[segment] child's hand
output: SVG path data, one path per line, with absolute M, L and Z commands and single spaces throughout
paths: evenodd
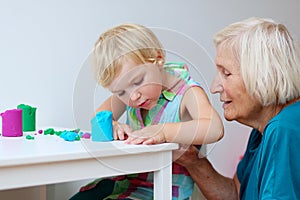
M 121 123 L 116 122 L 115 124 L 114 122 L 113 130 L 113 134 L 114 140 L 123 140 L 127 139 L 128 134 L 130 134 L 134 131 L 133 130 L 129 125 Z
M 159 125 L 156 125 L 148 126 L 142 129 L 131 132 L 133 133 L 128 134 L 128 138 L 126 139 L 125 143 L 130 144 L 157 144 L 166 142 L 165 136 L 162 130 L 163 128 L 163 124 Z

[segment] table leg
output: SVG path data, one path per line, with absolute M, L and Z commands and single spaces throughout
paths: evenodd
M 46 194 L 47 188 L 46 190 L 47 186 L 48 185 L 41 185 L 43 186 L 39 186 L 40 190 L 40 198 L 38 199 L 42 200 L 46 200 L 47 198 L 47 192 Z
M 47 199 L 46 194 L 46 185 L 41 185 L 43 186 L 38 186 L 22 188 L 5 190 L 1 190 L 0 193 L 0 199 L 21 199 L 40 200 L 45 200 Z
M 171 162 L 169 164 L 157 171 L 154 171 L 154 200 L 171 200 L 172 198 L 172 160 L 172 153 L 171 151 L 168 155 L 168 160 Z

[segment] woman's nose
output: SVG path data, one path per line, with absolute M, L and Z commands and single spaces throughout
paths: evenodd
M 223 85 L 219 74 L 217 74 L 213 80 L 211 85 L 210 88 L 210 92 L 213 94 L 217 93 L 221 93 L 223 90 Z

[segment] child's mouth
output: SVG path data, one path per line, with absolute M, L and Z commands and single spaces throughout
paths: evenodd
M 145 107 L 150 104 L 148 103 L 151 101 L 147 100 L 142 103 L 138 105 L 140 106 L 138 107 Z

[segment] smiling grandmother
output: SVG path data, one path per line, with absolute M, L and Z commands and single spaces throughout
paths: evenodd
M 190 147 L 177 162 L 186 167 L 204 195 L 208 199 L 300 199 L 300 158 L 298 160 L 300 139 L 300 56 L 299 45 L 285 26 L 270 19 L 256 18 L 257 17 L 231 24 L 216 34 L 214 38 L 216 49 L 215 61 L 217 69 L 217 74 L 211 86 L 211 93 L 219 93 L 223 106 L 225 119 L 229 121 L 234 120 L 252 128 L 246 151 L 238 166 L 234 178 L 224 177 L 215 170 L 207 158 L 199 158 L 197 149 Z

